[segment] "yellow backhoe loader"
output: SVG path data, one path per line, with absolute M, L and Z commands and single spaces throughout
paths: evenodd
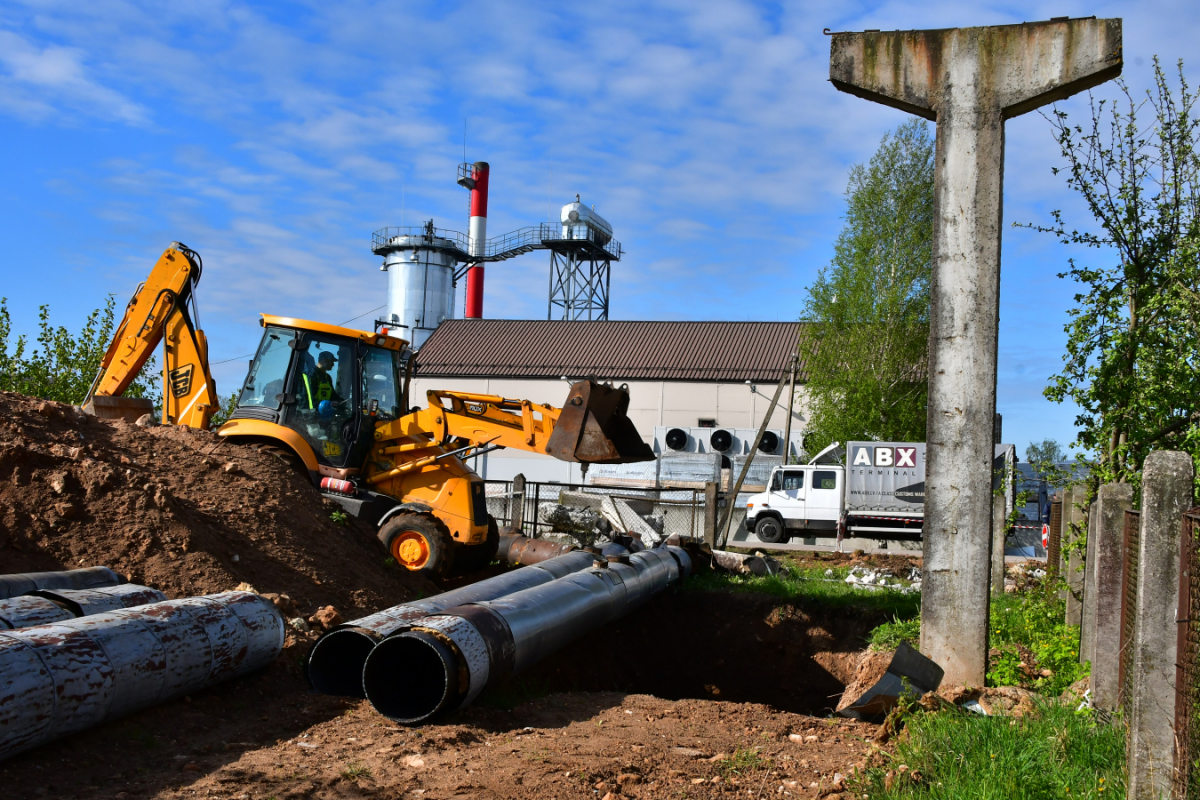
M 378 527 L 378 538 L 402 567 L 440 578 L 454 566 L 463 573 L 485 565 L 495 554 L 500 534 L 487 510 L 484 483 L 463 461 L 490 450 L 507 447 L 548 454 L 558 459 L 584 463 L 627 463 L 654 458 L 627 416 L 628 390 L 586 380 L 572 384 L 563 408 L 489 395 L 434 390 L 427 393 L 427 408 L 410 407 L 409 393 L 415 357 L 407 342 L 389 334 L 263 314 L 260 321 L 265 331 L 238 396 L 237 408 L 216 433 L 235 442 L 258 447 L 308 475 L 322 492 L 349 512 Z M 197 253 L 173 242 L 132 297 L 85 403 L 85 409 L 101 417 L 134 419 L 153 410 L 149 401 L 121 396 L 158 344 L 163 342 L 164 384 L 162 422 L 206 429 L 219 401 L 208 363 L 207 342 L 198 325 L 194 291 L 203 266 Z

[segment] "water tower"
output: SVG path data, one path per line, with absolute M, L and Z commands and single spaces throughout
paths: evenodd
M 548 231 L 542 235 L 542 245 L 551 252 L 550 286 L 548 319 L 581 320 L 608 320 L 611 261 L 621 257 L 621 246 L 613 240 L 612 226 L 591 207 L 583 204 L 577 193 L 575 202 L 563 205 L 560 215 L 561 231 Z

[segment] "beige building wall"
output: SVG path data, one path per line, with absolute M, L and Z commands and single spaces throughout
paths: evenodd
M 712 383 L 668 381 L 631 381 L 629 416 L 647 443 L 652 443 L 655 426 L 696 427 L 701 419 L 713 419 L 719 428 L 758 428 L 778 384 Z M 511 399 L 525 399 L 558 407 L 563 403 L 569 390 L 568 381 L 539 379 L 462 379 L 417 377 L 413 379 L 410 403 L 425 406 L 427 390 L 436 389 L 499 395 Z M 481 458 L 475 468 L 485 478 L 507 480 L 520 472 L 530 480 L 582 482 L 579 466 L 561 462 L 544 455 L 503 449 Z M 803 387 L 797 385 L 795 406 L 792 413 L 792 432 L 802 431 L 805 426 L 805 398 Z M 788 390 L 785 385 L 779 406 L 773 412 L 768 427 L 782 431 L 786 423 L 785 408 Z

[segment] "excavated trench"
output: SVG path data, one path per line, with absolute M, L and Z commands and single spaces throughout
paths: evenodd
M 798 605 L 765 595 L 691 591 L 679 591 L 660 596 L 626 618 L 620 619 L 556 652 L 521 675 L 487 692 L 480 702 L 508 705 L 539 694 L 573 691 L 614 691 L 651 695 L 665 699 L 703 698 L 726 701 L 762 703 L 787 712 L 824 715 L 835 707 L 846 684 L 850 682 L 870 629 L 887 620 L 882 613 Z

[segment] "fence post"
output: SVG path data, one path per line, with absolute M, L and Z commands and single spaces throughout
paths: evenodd
M 1081 626 L 1082 618 L 1082 601 L 1083 575 L 1080 568 L 1083 560 L 1078 549 L 1073 547 L 1068 554 L 1066 568 L 1066 582 L 1067 586 L 1065 624 L 1072 626 Z M 1063 541 L 1071 545 L 1075 544 L 1084 525 L 1084 514 L 1081 506 L 1086 496 L 1086 487 L 1077 483 L 1068 490 L 1064 505 Z
M 513 479 L 512 484 L 510 501 L 513 509 L 510 515 L 510 525 L 519 530 L 523 529 L 525 494 L 525 488 L 526 480 L 524 474 L 517 474 Z
M 717 510 L 718 482 L 708 480 L 705 484 L 704 495 L 704 541 L 711 547 L 716 547 Z
M 1193 490 L 1193 467 L 1190 455 L 1175 451 L 1155 451 L 1146 456 L 1143 472 L 1137 603 L 1132 655 L 1133 691 L 1128 753 L 1128 800 L 1162 800 L 1172 789 L 1175 735 L 1175 708 L 1176 614 L 1178 603 L 1181 523 L 1184 512 L 1189 508 Z
M 1084 559 L 1081 591 L 1082 597 L 1080 643 L 1078 658 L 1080 664 L 1091 661 L 1095 646 L 1095 637 L 1097 579 L 1096 548 L 1099 507 L 1098 501 L 1093 501 L 1088 510 L 1088 520 L 1086 550 Z
M 1089 532 L 1089 550 L 1094 537 L 1095 547 L 1088 565 L 1085 600 L 1091 607 L 1092 631 L 1086 649 L 1081 651 L 1081 660 L 1091 661 L 1091 689 L 1094 706 L 1113 712 L 1118 707 L 1120 692 L 1120 659 L 1122 598 L 1126 588 L 1123 583 L 1123 556 L 1125 512 L 1132 507 L 1133 487 L 1126 483 L 1101 485 L 1093 509 L 1093 524 Z
M 1004 595 L 1005 565 L 1005 545 L 1007 529 L 1006 500 L 1004 495 L 993 492 L 992 505 L 991 581 L 991 589 L 993 596 L 1000 596 Z

